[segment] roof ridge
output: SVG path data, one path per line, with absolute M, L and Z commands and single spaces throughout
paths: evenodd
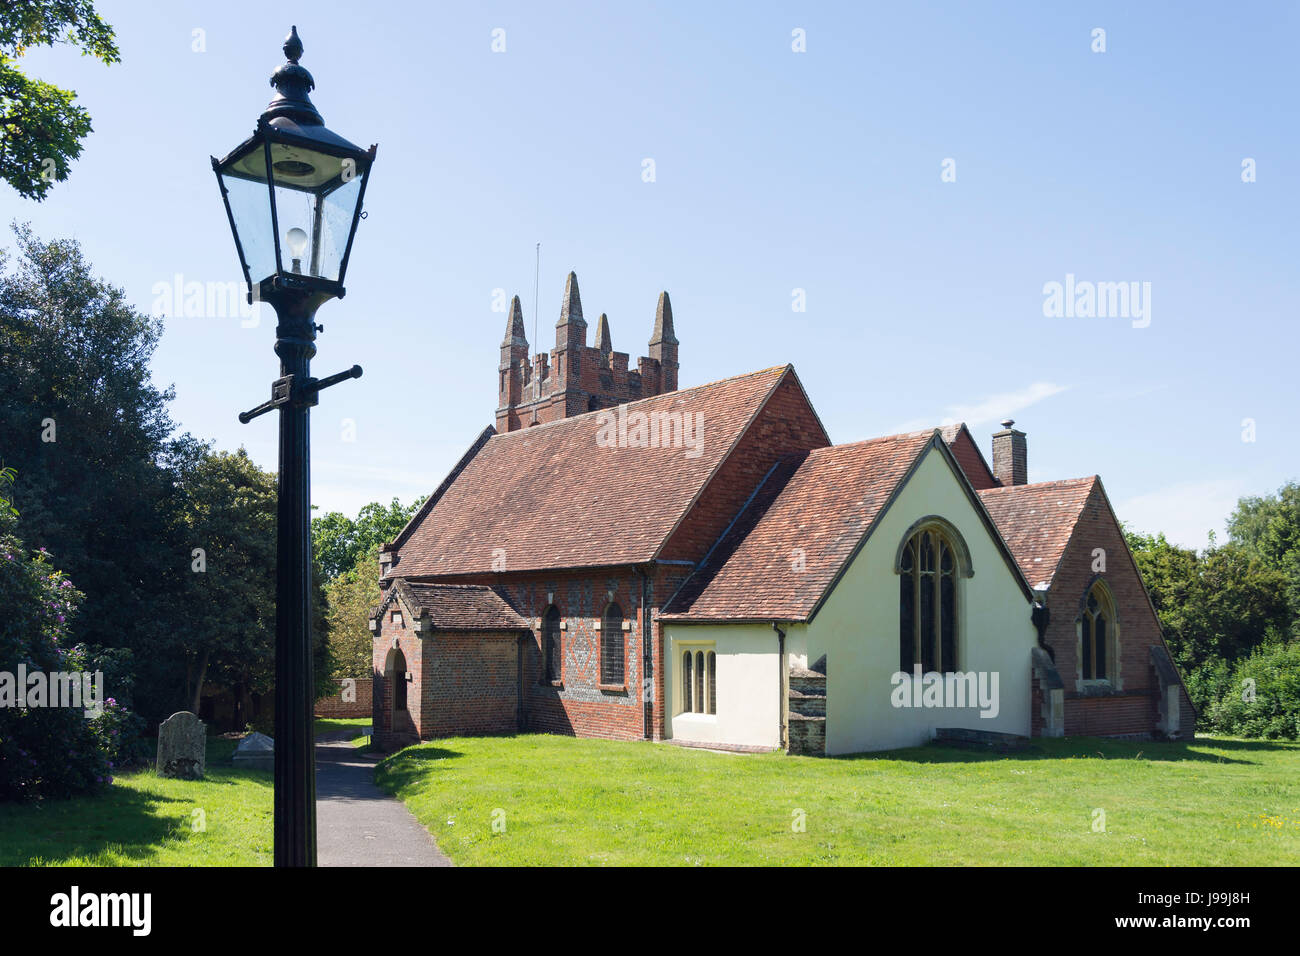
M 421 581 L 410 581 L 404 578 L 396 579 L 401 580 L 409 587 L 428 587 L 470 589 L 495 590 L 494 586 L 488 585 L 457 582 Z
M 905 439 L 918 439 L 922 437 L 928 438 L 932 437 L 936 429 L 933 428 L 873 437 L 826 446 L 812 450 L 810 454 L 830 452 L 834 450 L 890 441 L 899 441 Z
M 1074 478 L 1050 480 L 1030 483 L 998 486 L 979 490 L 980 494 L 1009 491 L 1024 489 L 1042 489 L 1052 486 L 1070 485 L 1096 482 L 1100 480 L 1099 475 L 1095 475 Z

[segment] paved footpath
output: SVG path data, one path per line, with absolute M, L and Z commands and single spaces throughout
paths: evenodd
M 348 741 L 321 739 L 316 746 L 317 825 L 318 865 L 324 867 L 415 866 L 452 866 L 451 862 L 402 802 L 379 789 L 373 782 L 373 770 L 379 758 L 363 754 Z

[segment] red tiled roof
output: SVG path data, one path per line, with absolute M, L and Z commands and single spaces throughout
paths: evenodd
M 627 412 L 699 414 L 700 454 L 692 456 L 686 447 L 605 447 L 597 440 L 604 420 L 597 411 L 490 437 L 416 526 L 403 533 L 390 578 L 618 565 L 651 561 L 784 376 L 792 372 L 785 365 L 623 405 Z
M 908 471 L 935 434 L 933 429 L 842 445 L 820 448 L 778 464 L 694 575 L 670 601 L 662 617 L 690 620 L 805 620 L 810 617 Z
M 397 579 L 390 590 L 390 597 L 396 595 L 402 598 L 413 613 L 425 618 L 433 628 L 449 630 L 516 630 L 529 628 L 528 622 L 504 600 L 498 592 L 487 586 L 471 585 L 412 583 Z M 372 618 L 382 612 L 392 601 L 388 600 L 372 613 Z
M 977 492 L 1025 577 L 1033 588 L 1041 590 L 1050 584 L 1082 510 L 1097 481 L 1096 475 L 1091 477 L 985 489 Z

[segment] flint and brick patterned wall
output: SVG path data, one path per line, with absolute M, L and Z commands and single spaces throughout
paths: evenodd
M 523 681 L 526 730 L 611 739 L 640 739 L 645 735 L 640 578 L 627 567 L 583 572 L 549 572 L 515 575 L 494 583 L 509 603 L 533 625 L 533 631 L 525 646 Z M 621 632 L 625 680 L 617 688 L 601 685 L 602 631 L 596 628 L 609 603 L 608 592 L 612 592 L 631 628 Z M 546 680 L 540 620 L 548 606 L 547 595 L 552 592 L 563 626 L 560 635 L 562 658 L 559 687 Z
M 1142 582 L 1117 523 L 1098 485 L 1086 502 L 1050 588 L 1047 601 L 1051 616 L 1045 639 L 1054 652 L 1055 664 L 1065 686 L 1065 734 L 1098 736 L 1152 734 L 1157 730 L 1159 685 L 1150 657 L 1150 648 L 1163 642 L 1159 623 L 1147 599 Z M 1119 627 L 1121 692 L 1103 696 L 1085 696 L 1078 691 L 1078 634 L 1076 625 L 1085 595 L 1096 576 L 1104 580 L 1114 598 Z M 1194 729 L 1191 707 L 1184 690 L 1181 732 L 1189 737 Z M 1094 549 L 1105 549 L 1105 572 L 1094 573 Z
M 352 718 L 373 716 L 373 682 L 371 678 L 358 678 L 351 681 L 355 692 L 355 699 L 350 702 L 343 700 L 343 686 L 346 682 L 340 681 L 340 692 L 316 701 L 314 712 L 316 717 L 331 718 Z

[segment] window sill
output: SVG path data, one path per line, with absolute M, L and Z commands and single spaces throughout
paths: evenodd
M 717 724 L 717 714 L 707 714 L 692 712 L 681 712 L 673 716 L 675 720 L 685 720 L 692 723 L 707 724 Z
M 614 684 L 609 684 L 599 683 L 597 685 L 597 689 L 605 692 L 624 693 L 627 691 L 627 687 L 626 683 Z
M 544 680 L 539 681 L 538 687 L 550 687 L 562 689 L 564 685 L 562 680 Z
M 1116 693 L 1117 689 L 1109 679 L 1076 680 L 1076 692 L 1079 696 L 1092 697 L 1109 696 Z

